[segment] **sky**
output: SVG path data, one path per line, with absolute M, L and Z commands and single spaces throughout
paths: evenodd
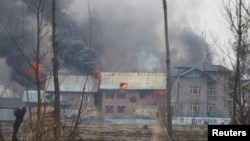
M 90 0 L 90 5 L 91 11 L 95 11 L 101 17 L 104 35 L 109 34 L 104 40 L 108 40 L 111 39 L 120 41 L 110 45 L 111 46 L 105 50 L 105 54 L 116 57 L 114 53 L 118 49 L 123 51 L 130 48 L 129 44 L 135 44 L 137 49 L 135 52 L 139 52 L 138 50 L 143 50 L 147 48 L 145 52 L 141 51 L 137 55 L 142 56 L 137 58 L 133 56 L 129 56 L 128 54 L 118 54 L 116 55 L 125 58 L 122 60 L 115 60 L 111 57 L 103 59 L 103 63 L 110 62 L 113 64 L 125 64 L 129 62 L 123 61 L 128 59 L 131 63 L 131 58 L 136 59 L 138 68 L 142 70 L 146 69 L 150 71 L 156 70 L 158 71 L 164 69 L 164 64 L 157 65 L 160 60 L 164 59 L 165 52 L 164 39 L 163 13 L 162 4 L 162 0 L 135 0 L 131 1 L 101 0 L 103 1 Z M 168 9 L 170 45 L 173 57 L 172 61 L 174 65 L 179 65 L 181 62 L 186 63 L 192 62 L 199 63 L 195 61 L 203 58 L 199 55 L 203 55 L 200 40 L 198 36 L 204 36 L 209 44 L 213 44 L 215 39 L 219 47 L 227 40 L 228 32 L 225 26 L 226 24 L 222 16 L 221 1 L 209 0 L 190 0 L 186 1 L 180 0 L 168 0 Z M 68 8 L 68 14 L 74 15 L 74 20 L 80 24 L 87 20 L 88 15 L 88 11 L 82 7 L 88 2 L 80 0 L 74 0 Z M 158 51 L 155 56 L 153 51 L 149 48 L 156 49 Z M 117 65 L 118 69 L 124 70 L 125 68 L 120 65 Z M 120 43 L 129 45 L 124 48 Z M 221 50 L 215 48 L 217 53 Z M 144 62 L 145 65 L 141 65 L 140 62 Z M 145 32 L 142 28 L 146 28 Z M 145 40 L 149 40 L 148 44 Z M 146 44 L 144 46 L 142 42 Z M 149 51 L 152 54 L 148 54 Z M 138 36 L 143 36 L 139 38 Z
M 165 63 L 165 49 L 164 32 L 163 9 L 162 0 L 70 0 L 58 0 L 57 17 L 57 36 L 60 49 L 60 56 L 62 67 L 81 74 L 95 73 L 97 65 L 102 71 L 125 72 L 165 72 L 166 68 Z M 204 61 L 205 55 L 205 48 L 211 44 L 216 40 L 217 45 L 213 47 L 217 51 L 216 55 L 222 58 L 217 57 L 215 63 L 220 62 L 224 55 L 218 52 L 225 47 L 223 43 L 228 41 L 226 23 L 221 14 L 221 1 L 215 0 L 190 0 L 186 1 L 180 0 L 168 0 L 168 23 L 171 60 L 172 67 L 187 64 L 196 64 Z M 30 7 L 34 6 L 34 1 L 11 0 L 11 1 L 0 0 L 1 3 L 0 8 L 1 24 L 7 24 L 8 32 L 12 34 L 16 41 L 21 44 L 28 61 L 34 60 L 34 52 L 36 24 L 35 14 L 30 11 Z M 11 73 L 10 77 L 20 82 L 24 82 L 25 69 L 28 64 L 22 63 L 22 56 L 18 51 L 17 46 L 6 32 L 2 25 L 0 31 L 1 40 L 0 51 L 0 56 L 5 62 L 9 68 Z M 45 16 L 44 20 L 45 32 L 50 30 L 50 3 L 45 1 Z M 42 42 L 42 54 L 49 54 L 51 46 L 50 36 L 46 36 Z M 50 70 L 51 57 L 41 61 L 46 69 Z M 29 1 L 29 6 L 23 3 Z M 87 49 L 90 45 L 91 50 Z

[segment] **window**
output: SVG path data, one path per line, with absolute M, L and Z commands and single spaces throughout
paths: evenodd
M 207 95 L 210 96 L 215 96 L 216 94 L 216 89 L 214 88 L 209 88 L 208 91 Z
M 68 101 L 74 101 L 74 98 L 72 97 L 68 99 L 70 100 Z
M 113 113 L 114 111 L 114 106 L 106 106 L 105 109 L 105 113 Z
M 227 92 L 229 91 L 229 87 L 228 84 L 224 84 L 224 91 Z
M 117 94 L 117 98 L 124 99 L 126 98 L 125 93 L 126 92 L 118 92 Z
M 200 107 L 200 104 L 196 103 L 191 103 L 190 106 L 190 111 L 195 112 L 195 111 L 199 111 Z
M 84 95 L 83 98 L 83 102 L 88 102 L 89 100 L 89 96 L 88 95 Z
M 224 108 L 227 108 L 232 107 L 232 100 L 224 100 Z
M 215 109 L 216 105 L 214 104 L 208 104 L 207 107 L 207 111 L 215 112 Z
M 191 86 L 191 95 L 200 95 L 201 88 L 198 86 Z
M 114 93 L 106 93 L 106 98 L 109 99 L 113 99 L 114 97 Z
M 125 113 L 125 106 L 117 106 L 117 113 Z

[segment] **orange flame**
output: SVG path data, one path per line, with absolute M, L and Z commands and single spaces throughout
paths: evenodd
M 122 90 L 127 89 L 128 85 L 128 83 L 126 82 L 121 82 L 120 85 L 120 89 L 124 89 Z
M 47 73 L 44 67 L 42 66 L 44 65 L 38 64 L 38 67 L 39 79 L 42 84 L 42 88 L 43 87 L 45 86 L 46 76 L 47 78 Z M 36 77 L 36 72 L 37 62 L 31 62 L 30 65 L 26 70 L 26 72 L 29 76 L 30 77 L 33 79 L 37 78 Z

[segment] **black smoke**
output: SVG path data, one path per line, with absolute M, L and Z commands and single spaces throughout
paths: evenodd
M 59 49 L 59 55 L 61 63 L 60 67 L 68 69 L 80 74 L 92 74 L 96 73 L 96 65 L 101 66 L 102 71 L 143 72 L 165 72 L 165 50 L 162 1 L 149 0 L 141 1 L 136 1 L 126 0 L 122 1 L 112 0 L 93 0 L 89 1 L 90 7 L 88 5 L 87 1 L 79 0 L 67 1 L 69 0 L 59 0 L 57 4 L 57 37 Z M 7 25 L 9 32 L 13 34 L 13 38 L 18 41 L 19 47 L 25 51 L 21 56 L 18 47 L 6 32 L 2 24 L 0 30 L 0 56 L 6 58 L 6 62 L 11 68 L 11 78 L 21 84 L 25 82 L 25 69 L 29 63 L 22 63 L 24 54 L 29 62 L 33 60 L 35 39 L 35 27 L 36 15 L 30 8 L 35 5 L 35 1 L 29 0 L 19 1 L 11 0 L 9 1 L 1 0 L 0 9 L 1 21 Z M 184 5 L 180 6 L 179 1 L 170 1 L 168 6 L 169 28 L 169 39 L 171 51 L 172 66 L 187 63 L 195 63 L 204 58 L 204 40 L 190 28 L 189 18 L 195 15 L 194 4 L 196 8 L 200 6 L 198 0 L 192 0 L 188 2 L 183 2 Z M 51 59 L 49 55 L 45 55 L 51 50 L 51 40 L 49 35 L 46 42 L 45 40 L 42 45 L 44 49 L 42 55 L 46 56 L 41 61 L 47 70 L 51 70 Z M 51 5 L 50 1 L 43 1 L 44 11 L 44 22 L 49 28 L 51 23 Z M 90 8 L 90 13 L 88 13 L 88 8 Z M 24 26 L 21 25 L 24 21 Z

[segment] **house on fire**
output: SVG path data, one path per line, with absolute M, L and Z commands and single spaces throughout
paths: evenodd
M 194 66 L 182 66 L 176 67 L 178 73 L 174 77 L 174 83 L 172 89 L 172 95 L 174 108 L 173 112 L 175 117 L 231 117 L 232 113 L 232 98 L 230 94 L 230 89 L 229 85 L 232 71 L 220 65 L 213 65 L 207 62 L 203 62 L 199 64 Z
M 81 75 L 59 75 L 60 95 L 60 100 L 61 106 L 62 112 L 61 110 L 62 115 L 66 117 L 70 117 L 74 116 L 78 114 L 78 110 L 80 106 L 81 102 L 82 99 L 83 101 L 83 106 L 85 107 L 84 116 L 94 116 L 91 114 L 95 114 L 95 105 L 94 98 L 98 91 L 99 84 L 97 83 L 99 82 L 97 77 L 93 76 Z M 53 100 L 50 102 L 53 103 L 54 95 L 54 84 L 53 77 L 49 77 L 46 84 L 46 93 L 47 93 L 52 97 L 49 99 Z
M 102 111 L 104 115 L 114 116 L 129 115 L 155 116 L 155 108 L 158 104 L 159 107 L 164 100 L 166 85 L 166 77 L 165 73 L 138 73 L 130 72 L 126 73 L 116 72 L 102 72 L 102 78 L 100 88 L 101 93 L 102 97 Z
M 99 105 L 102 109 L 102 115 L 111 115 L 115 116 L 120 115 L 140 115 L 155 116 L 155 111 L 156 101 L 160 105 L 159 101 L 164 101 L 166 82 L 165 73 L 134 73 L 102 72 L 101 78 L 94 76 L 72 75 L 59 75 L 60 87 L 61 94 L 60 99 L 62 110 L 63 115 L 68 115 L 73 116 L 77 114 L 77 111 L 80 105 L 82 94 L 83 96 L 83 100 L 91 114 L 88 116 L 95 116 L 94 112 Z M 46 92 L 51 98 L 53 104 L 54 94 L 54 86 L 53 77 L 49 77 L 46 84 Z

